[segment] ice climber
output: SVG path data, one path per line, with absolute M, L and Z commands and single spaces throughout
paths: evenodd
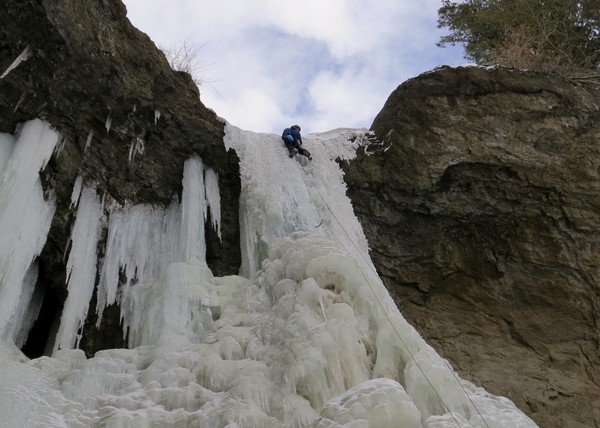
M 309 151 L 303 148 L 302 147 L 302 138 L 300 133 L 301 129 L 299 125 L 294 125 L 289 128 L 287 128 L 283 131 L 282 138 L 285 144 L 289 151 L 289 157 L 291 158 L 297 153 L 298 153 L 306 157 L 310 160 L 312 160 L 312 157 Z

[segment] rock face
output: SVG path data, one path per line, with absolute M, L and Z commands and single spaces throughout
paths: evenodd
M 404 315 L 439 353 L 449 360 L 462 376 L 484 386 L 490 393 L 507 396 L 542 427 L 600 427 L 600 355 L 599 351 L 600 285 L 600 91 L 597 85 L 580 85 L 538 74 L 496 69 L 470 68 L 442 68 L 407 81 L 393 92 L 371 127 L 377 138 L 357 159 L 344 165 L 349 194 L 369 240 L 373 261 Z
M 218 173 L 221 193 L 222 223 L 222 240 L 207 226 L 207 262 L 216 275 L 236 274 L 240 264 L 238 204 L 240 185 L 237 155 L 223 146 L 224 123 L 200 102 L 198 90 L 189 75 L 172 70 L 163 54 L 146 35 L 133 27 L 127 19 L 125 6 L 118 0 L 83 0 L 74 2 L 24 0 L 5 4 L 0 15 L 0 75 L 24 52 L 30 56 L 0 79 L 0 132 L 14 133 L 17 125 L 33 118 L 42 118 L 54 126 L 65 138 L 59 155 L 52 158 L 43 175 L 44 187 L 56 191 L 58 206 L 48 240 L 41 256 L 41 286 L 47 289 L 40 319 L 30 337 L 25 350 L 31 356 L 39 356 L 43 350 L 50 326 L 59 315 L 66 296 L 64 255 L 74 215 L 69 202 L 76 176 L 81 175 L 85 184 L 93 184 L 112 206 L 143 203 L 167 205 L 181 193 L 184 160 L 199 155 L 205 164 Z M 98 332 L 94 327 L 94 314 L 90 315 L 81 345 L 89 355 L 104 347 L 118 347 L 123 343 L 117 308 L 112 307 L 105 314 L 105 322 Z

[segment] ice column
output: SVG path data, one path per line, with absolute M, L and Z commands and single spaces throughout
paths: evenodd
M 206 202 L 210 212 L 211 220 L 214 229 L 217 233 L 218 237 L 221 238 L 221 231 L 220 229 L 221 217 L 220 194 L 218 180 L 218 175 L 212 168 L 206 168 L 205 179 Z
M 202 160 L 198 158 L 187 159 L 184 165 L 183 187 L 182 198 L 182 223 L 181 236 L 182 240 L 184 261 L 198 260 L 205 261 L 205 240 L 204 223 L 206 216 L 206 204 L 204 178 L 203 176 L 204 170 Z
M 55 210 L 53 194 L 45 201 L 38 171 L 44 168 L 54 149 L 58 140 L 58 134 L 46 123 L 36 119 L 28 122 L 22 128 L 0 181 L 0 338 L 14 342 L 21 329 L 21 324 L 26 322 L 28 304 L 22 299 L 30 299 L 33 292 L 23 292 L 24 281 L 32 289 L 33 268 L 32 264 L 43 248 Z
M 85 187 L 81 193 L 77 215 L 71 235 L 72 245 L 66 267 L 67 273 L 67 280 L 68 296 L 65 303 L 58 332 L 55 340 L 54 353 L 59 349 L 72 348 L 76 346 L 81 337 L 81 329 L 86 318 L 95 283 L 97 260 L 97 248 L 100 226 L 100 219 L 103 207 L 95 189 Z

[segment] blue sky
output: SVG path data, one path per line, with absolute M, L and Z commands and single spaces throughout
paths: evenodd
M 437 12 L 442 0 L 133 0 L 125 0 L 130 21 L 139 29 L 148 34 L 159 47 L 169 49 L 184 42 L 198 49 L 198 75 L 202 102 L 233 125 L 251 131 L 275 133 L 294 123 L 301 124 L 304 133 L 321 132 L 341 127 L 368 128 L 392 91 L 404 81 L 441 65 L 460 65 L 465 63 L 462 47 L 439 48 L 434 45 L 445 31 L 437 29 Z

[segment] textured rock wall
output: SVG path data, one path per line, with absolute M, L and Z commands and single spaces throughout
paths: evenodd
M 463 375 L 495 394 L 508 396 L 542 427 L 600 427 L 599 281 L 600 277 L 600 90 L 592 84 L 584 86 L 542 75 L 507 70 L 475 68 L 443 68 L 405 82 L 393 92 L 371 127 L 378 140 L 353 162 L 344 165 L 350 195 L 369 241 L 374 262 L 405 317 Z
M 65 270 L 63 256 L 74 217 L 69 205 L 74 181 L 79 174 L 87 184 L 96 184 L 99 194 L 105 194 L 112 207 L 133 203 L 169 204 L 173 197 L 180 194 L 184 160 L 198 154 L 206 164 L 219 174 L 222 212 L 222 241 L 217 238 L 211 227 L 207 227 L 207 260 L 215 275 L 236 274 L 240 264 L 238 205 L 240 185 L 237 155 L 223 146 L 224 123 L 200 102 L 198 89 L 187 74 L 172 71 L 166 59 L 147 36 L 133 27 L 126 17 L 126 8 L 120 0 L 37 1 L 24 0 L 16 2 L 4 2 L 0 16 L 0 75 L 27 47 L 32 55 L 0 80 L 0 132 L 14 133 L 18 124 L 36 117 L 45 119 L 58 129 L 65 138 L 63 150 L 51 160 L 43 176 L 45 187 L 54 189 L 57 195 L 58 207 L 47 244 L 41 256 L 42 280 L 40 286 L 48 288 L 41 318 L 25 350 L 34 357 L 42 351 L 52 323 L 59 314 L 66 295 L 64 284 Z M 90 317 L 82 343 L 83 348 L 90 354 L 103 347 L 117 347 L 123 344 L 119 325 L 118 308 L 112 307 L 105 315 L 105 322 L 98 332 L 93 326 L 95 320 Z M 129 161 L 132 142 L 144 149 Z

